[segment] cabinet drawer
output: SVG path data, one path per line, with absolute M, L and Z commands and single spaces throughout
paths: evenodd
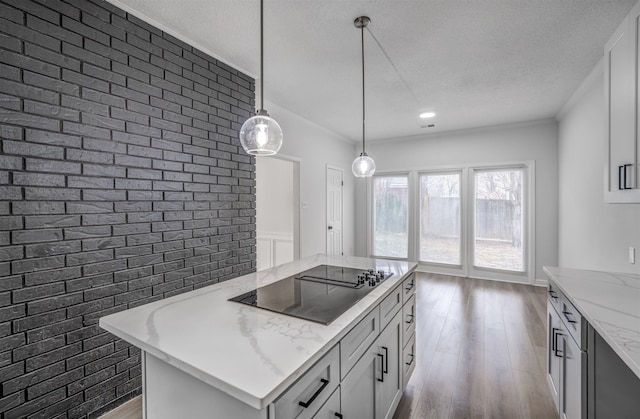
M 414 335 L 415 331 L 416 318 L 415 315 L 415 304 L 416 298 L 414 294 L 407 302 L 407 303 L 403 305 L 402 311 L 403 343 L 402 341 L 403 348 L 406 346 L 410 338 Z
M 402 284 L 403 290 L 403 294 L 402 303 L 405 304 L 411 297 L 411 296 L 415 295 L 416 284 L 415 273 L 411 273 L 408 278 L 405 279 Z
M 394 289 L 379 305 L 380 311 L 380 329 L 383 330 L 401 308 L 402 306 L 402 293 L 403 289 L 401 284 Z
M 559 289 L 554 283 L 550 281 L 548 285 L 548 302 L 552 304 L 556 309 L 556 310 L 560 311 L 562 307 L 561 303 L 563 295 Z
M 337 419 L 341 411 L 340 408 L 340 387 L 333 392 L 333 393 L 327 401 L 314 416 L 313 419 Z
M 340 342 L 340 364 L 341 378 L 343 379 L 356 363 L 368 349 L 375 340 L 380 332 L 380 325 L 379 308 L 375 307 L 371 312 L 352 329 L 348 333 Z
M 413 334 L 409 340 L 403 351 L 402 365 L 402 369 L 403 389 L 406 388 L 408 382 L 414 370 L 415 366 L 415 356 L 416 352 L 415 347 L 416 343 L 415 334 Z
M 287 419 L 291 418 L 304 419 L 310 419 L 328 399 L 340 383 L 339 370 L 339 352 L 338 345 L 336 345 L 290 387 L 274 403 L 276 419 Z
M 579 312 L 567 298 L 563 294 L 562 303 L 562 307 L 559 313 L 563 323 L 570 334 L 579 346 L 583 347 L 582 342 L 582 336 L 583 320 L 581 315 Z

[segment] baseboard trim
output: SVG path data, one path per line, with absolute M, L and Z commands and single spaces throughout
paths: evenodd
M 141 407 L 142 401 L 142 395 L 138 395 L 125 403 L 99 417 L 98 419 L 106 419 L 129 418 L 138 417 L 142 418 L 142 411 Z M 139 412 L 139 415 L 136 413 Z
M 547 287 L 548 285 L 548 280 L 546 279 L 542 279 L 536 278 L 533 285 L 536 286 L 543 287 Z

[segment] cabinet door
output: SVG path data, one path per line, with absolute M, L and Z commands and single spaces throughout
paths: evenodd
M 415 333 L 409 341 L 403 350 L 402 365 L 403 375 L 403 389 L 405 389 L 412 374 L 415 368 L 416 362 L 415 363 L 416 347 L 415 349 L 416 341 Z
M 548 303 L 547 306 L 548 329 L 547 344 L 547 369 L 548 379 L 555 405 L 559 410 L 560 373 L 561 365 L 561 348 L 558 348 L 559 340 L 561 336 L 561 321 L 552 304 Z
M 382 376 L 381 363 L 376 355 L 376 342 L 369 349 L 355 365 L 340 384 L 341 400 L 341 412 L 344 418 L 364 418 L 371 419 L 376 418 L 376 387 L 378 381 Z
M 398 312 L 383 331 L 378 339 L 376 346 L 378 351 L 379 357 L 383 364 L 383 377 L 382 381 L 377 382 L 378 414 L 374 417 L 377 419 L 391 419 L 400 400 L 403 388 L 402 377 L 401 357 L 402 351 L 402 319 L 401 312 Z
M 630 32 L 628 20 L 626 19 L 616 31 L 605 47 L 605 105 L 606 131 L 609 157 L 608 191 L 618 191 L 620 186 L 619 166 L 627 164 L 634 164 L 636 155 L 635 144 L 635 93 L 634 66 L 630 56 L 634 37 Z
M 563 355 L 562 364 L 561 419 L 582 419 L 582 354 L 576 342 L 569 336 L 566 335 L 561 338 Z
M 313 419 L 336 419 L 341 417 L 340 402 L 340 390 L 338 387 L 334 392 L 327 401 L 313 417 Z

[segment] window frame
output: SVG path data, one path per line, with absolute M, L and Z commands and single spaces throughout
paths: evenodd
M 461 168 L 457 169 L 440 169 L 417 171 L 416 192 L 416 209 L 417 213 L 416 228 L 416 260 L 422 265 L 427 265 L 435 269 L 443 270 L 443 273 L 458 273 L 462 272 L 466 255 L 466 240 L 465 236 L 466 232 L 466 223 L 464 199 L 464 195 L 466 188 L 464 180 L 465 176 L 464 169 Z M 421 183 L 423 176 L 438 175 L 452 175 L 455 174 L 459 175 L 460 221 L 460 246 L 459 250 L 460 264 L 451 264 L 427 261 L 421 259 L 421 239 L 420 235 L 421 223 L 422 184 Z
M 418 261 L 418 271 L 474 278 L 512 282 L 534 284 L 536 267 L 535 250 L 536 243 L 535 238 L 535 200 L 535 160 L 451 165 L 399 170 L 380 171 L 367 180 L 367 253 L 369 257 L 396 260 Z M 473 267 L 475 219 L 475 171 L 496 170 L 506 170 L 515 168 L 523 169 L 524 176 L 523 185 L 523 236 L 523 262 L 524 272 L 502 270 L 493 268 Z M 461 199 L 461 266 L 420 261 L 419 246 L 420 187 L 419 183 L 421 174 L 456 173 L 461 173 L 460 195 Z M 401 258 L 378 256 L 373 253 L 373 207 L 374 203 L 373 190 L 373 178 L 390 176 L 408 176 L 408 258 Z
M 469 168 L 468 177 L 469 190 L 468 197 L 469 203 L 468 207 L 469 237 L 466 244 L 468 253 L 467 266 L 468 277 L 487 279 L 495 279 L 512 282 L 525 282 L 533 284 L 535 280 L 535 162 L 524 162 L 522 163 L 476 166 Z M 517 271 L 475 266 L 475 209 L 476 203 L 475 198 L 476 194 L 475 177 L 476 172 L 501 171 L 513 170 L 515 169 L 522 170 L 523 176 L 522 186 L 523 188 L 522 203 L 523 221 L 522 230 L 523 236 L 523 271 Z
M 412 255 L 412 242 L 414 234 L 413 211 L 413 185 L 414 181 L 412 172 L 408 171 L 392 171 L 390 172 L 377 172 L 367 180 L 367 226 L 367 252 L 370 258 L 382 258 L 392 260 L 400 260 L 404 261 L 413 260 Z M 374 254 L 374 239 L 375 235 L 374 214 L 375 199 L 373 187 L 374 179 L 383 177 L 406 177 L 408 190 L 407 195 L 407 223 L 408 227 L 407 236 L 407 257 L 397 257 L 378 255 Z

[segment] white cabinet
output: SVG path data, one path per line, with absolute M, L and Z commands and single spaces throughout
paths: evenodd
M 582 383 L 582 358 L 583 354 L 574 339 L 569 335 L 563 335 L 562 338 L 561 350 L 563 355 L 562 360 L 562 402 L 560 407 L 561 419 L 581 419 L 584 417 L 582 411 L 582 392 L 583 388 Z
M 547 374 L 553 398 L 561 419 L 585 419 L 587 415 L 586 402 L 586 380 L 587 352 L 581 349 L 583 328 L 586 324 L 580 314 L 560 291 L 550 284 L 549 289 L 549 297 L 547 306 L 548 328 Z
M 377 380 L 381 377 L 379 360 L 376 351 L 376 347 L 372 345 L 356 364 L 342 382 L 340 387 L 342 415 L 347 418 L 376 418 L 377 407 L 376 402 Z
M 548 327 L 547 340 L 548 341 L 547 348 L 547 374 L 550 387 L 556 408 L 559 410 L 560 368 L 561 370 L 561 357 L 557 355 L 560 353 L 558 347 L 558 336 L 561 332 L 561 321 L 556 311 L 550 303 L 547 306 Z
M 416 345 L 415 333 L 409 340 L 403 351 L 403 365 L 402 363 L 403 388 L 406 388 L 409 380 L 415 368 L 416 362 L 415 364 Z
M 414 360 L 416 352 L 415 344 L 416 314 L 416 284 L 415 273 L 411 273 L 403 282 L 402 287 L 403 296 L 402 299 L 403 303 L 402 312 L 402 359 L 401 363 L 402 377 L 402 388 L 405 388 L 415 368 L 415 364 Z
M 605 131 L 607 159 L 605 177 L 605 201 L 611 203 L 640 203 L 640 195 L 638 167 L 640 160 L 640 148 L 638 138 L 638 124 L 640 112 L 639 100 L 638 65 L 640 46 L 639 33 L 640 2 L 625 19 L 605 46 L 604 54 L 605 72 Z
M 376 307 L 362 320 L 354 327 L 347 334 L 340 342 L 340 362 L 341 378 L 344 379 L 361 357 L 367 352 L 371 345 L 377 338 L 380 332 L 379 308 Z
M 401 313 L 397 312 L 385 329 L 349 373 L 341 383 L 342 415 L 346 418 L 357 418 L 388 419 L 392 418 L 403 391 L 401 360 L 401 341 L 402 337 L 401 322 Z
M 382 332 L 378 340 L 378 354 L 384 355 L 380 358 L 380 362 L 384 364 L 381 369 L 381 376 L 382 380 L 378 382 L 377 395 L 379 406 L 379 415 L 375 415 L 377 419 L 391 419 L 399 403 L 404 388 L 403 385 L 401 361 L 402 349 L 402 329 L 401 314 L 399 311 L 390 322 L 386 329 Z

